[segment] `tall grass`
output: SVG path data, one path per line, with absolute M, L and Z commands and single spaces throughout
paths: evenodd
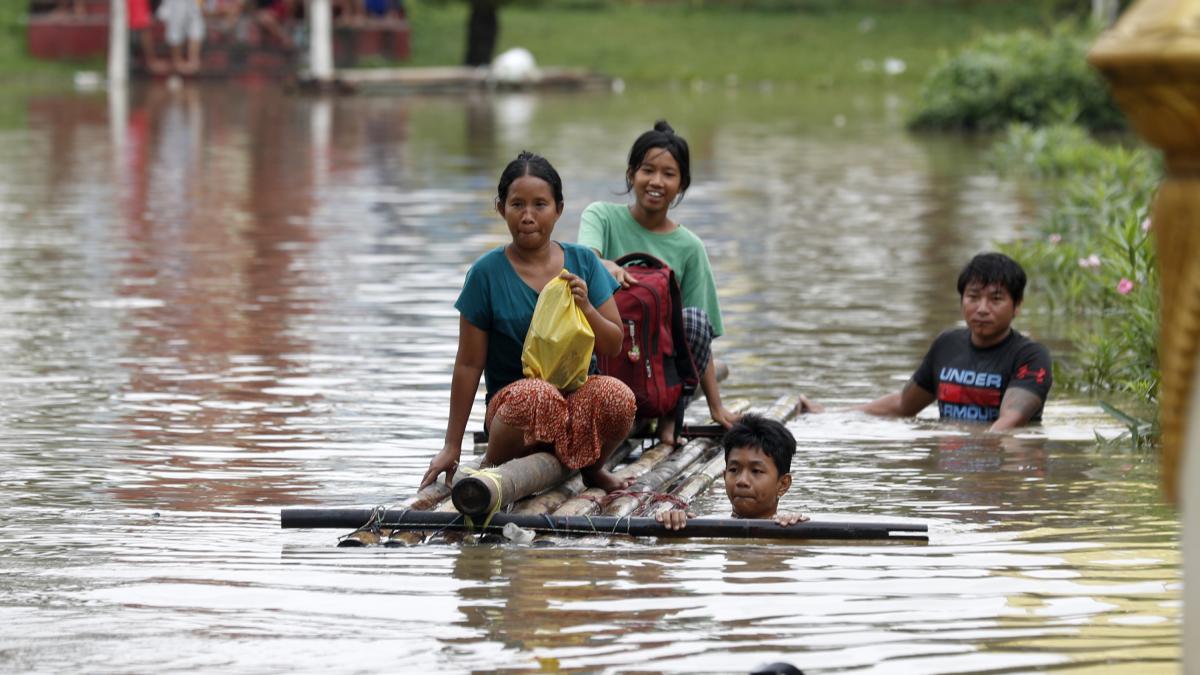
M 594 2 L 573 1 L 563 6 L 554 2 L 505 4 L 500 13 L 499 50 L 520 46 L 530 49 L 542 65 L 584 67 L 635 82 L 668 82 L 753 85 L 763 83 L 784 83 L 813 88 L 888 85 L 913 89 L 939 60 L 944 50 L 954 50 L 989 31 L 1044 25 L 1047 16 L 1043 0 L 1000 2 L 945 0 L 934 2 L 899 2 L 895 0 L 825 0 L 762 2 L 632 2 L 625 0 Z M 412 31 L 412 65 L 458 64 L 463 58 L 466 3 L 443 0 L 408 0 Z

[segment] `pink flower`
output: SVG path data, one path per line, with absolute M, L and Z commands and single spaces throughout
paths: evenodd
M 1117 292 L 1122 295 L 1128 295 L 1133 289 L 1135 285 L 1133 281 L 1123 277 L 1121 278 L 1116 287 Z
M 1062 241 L 1062 235 L 1055 233 L 1049 235 L 1048 240 L 1051 245 L 1056 245 Z
M 1101 260 L 1097 254 L 1092 254 L 1087 257 L 1078 259 L 1078 263 L 1081 268 L 1098 268 L 1101 264 Z
M 1150 217 L 1146 217 L 1141 224 L 1141 230 L 1144 232 L 1149 232 L 1152 227 L 1152 222 Z

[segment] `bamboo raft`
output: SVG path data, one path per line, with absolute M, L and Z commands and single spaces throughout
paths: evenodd
M 614 452 L 608 467 L 619 477 L 636 479 L 627 489 L 608 494 L 596 488 L 585 488 L 579 474 L 570 472 L 551 453 L 535 453 L 480 472 L 477 460 L 462 465 L 449 486 L 439 480 L 392 507 L 360 508 L 289 508 L 281 511 L 282 528 L 358 528 L 340 539 L 338 546 L 408 546 L 424 542 L 433 534 L 451 538 L 467 532 L 516 534 L 520 537 L 543 536 L 614 535 L 669 537 L 703 537 L 808 540 L 891 540 L 920 543 L 927 539 L 926 525 L 907 522 L 853 522 L 816 520 L 782 527 L 770 520 L 723 518 L 689 519 L 684 530 L 667 530 L 654 516 L 675 508 L 685 508 L 694 498 L 708 490 L 725 468 L 718 434 L 700 432 L 680 448 L 662 442 L 644 450 L 634 462 L 618 466 L 642 442 L 632 437 Z M 785 421 L 795 414 L 797 397 L 782 397 L 762 413 L 768 418 Z M 730 409 L 740 412 L 749 408 L 746 402 L 731 403 Z

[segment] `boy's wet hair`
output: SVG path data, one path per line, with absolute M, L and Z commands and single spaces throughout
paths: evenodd
M 539 178 L 547 182 L 551 187 L 556 203 L 560 204 L 564 201 L 562 181 L 557 171 L 546 158 L 528 151 L 522 151 L 517 157 L 508 164 L 502 173 L 498 185 L 498 200 L 502 205 L 505 201 L 510 187 L 518 178 L 528 175 Z
M 790 465 L 796 450 L 796 442 L 793 435 L 783 423 L 754 414 L 746 414 L 725 433 L 722 442 L 725 458 L 735 448 L 751 448 L 760 450 L 771 458 L 780 475 L 790 473 Z
M 687 142 L 684 138 L 678 135 L 667 121 L 660 119 L 655 124 L 652 130 L 646 131 L 635 140 L 629 154 L 626 176 L 627 193 L 633 186 L 631 177 L 642 164 L 647 153 L 654 148 L 665 148 L 678 163 L 680 172 L 680 187 L 676 203 L 680 201 L 690 185 L 690 154 Z
M 1027 279 L 1024 270 L 1015 260 L 1003 254 L 997 253 L 983 253 L 975 256 L 962 270 L 957 281 L 957 289 L 961 298 L 967 286 L 977 281 L 984 287 L 994 283 L 1006 288 L 1015 305 L 1021 303 Z

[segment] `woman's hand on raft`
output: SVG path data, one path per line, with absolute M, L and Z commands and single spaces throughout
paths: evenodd
M 461 450 L 447 446 L 442 449 L 431 461 L 420 485 L 423 488 L 433 483 L 441 473 L 445 472 L 447 486 L 451 483 L 454 475 L 458 468 Z
M 631 285 L 635 285 L 639 282 L 623 267 L 610 260 L 602 260 L 603 264 L 605 268 L 621 286 L 621 288 L 627 288 Z

